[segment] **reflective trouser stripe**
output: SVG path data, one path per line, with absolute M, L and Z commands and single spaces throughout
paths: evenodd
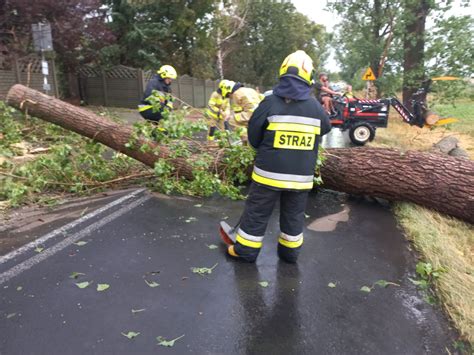
M 320 134 L 320 127 L 309 125 L 293 123 L 271 123 L 267 126 L 267 130 L 276 131 L 292 131 L 299 132 L 310 133 L 318 135 Z
M 145 111 L 152 108 L 154 106 L 150 105 L 139 105 L 138 107 L 138 111 L 141 112 Z
M 302 182 L 284 181 L 267 178 L 260 176 L 253 171 L 252 178 L 255 182 L 260 183 L 264 185 L 285 189 L 300 190 L 310 190 L 313 186 L 313 182 L 308 182 L 300 183 Z
M 263 239 L 263 236 L 254 236 L 249 234 L 240 229 L 240 227 L 237 233 L 236 241 L 245 246 L 253 248 L 261 248 Z
M 236 238 L 236 242 L 248 247 L 255 248 L 257 249 L 262 247 L 262 242 L 256 242 L 248 240 L 244 238 L 238 234 Z
M 303 234 L 301 234 L 295 237 L 289 236 L 285 234 L 282 233 L 279 238 L 278 242 L 282 245 L 289 248 L 296 248 L 300 247 L 303 243 Z
M 313 187 L 313 183 L 314 175 L 300 175 L 277 173 L 269 172 L 254 166 L 254 170 L 252 174 L 252 179 L 256 182 L 269 186 L 280 188 L 284 188 L 298 190 L 303 190 L 310 189 Z

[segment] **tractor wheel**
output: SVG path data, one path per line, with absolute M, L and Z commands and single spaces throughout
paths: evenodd
M 374 139 L 375 135 L 375 130 L 371 125 L 367 124 L 361 124 L 350 127 L 349 136 L 353 144 L 361 146 L 365 145 L 368 141 L 372 141 Z

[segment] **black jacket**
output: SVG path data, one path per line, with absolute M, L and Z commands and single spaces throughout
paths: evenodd
M 153 90 L 156 90 L 165 93 L 171 93 L 171 85 L 167 85 L 164 81 L 160 76 L 155 74 L 152 78 L 148 83 L 145 90 L 142 101 L 140 102 L 143 104 L 148 104 L 150 103 L 145 100 L 150 96 L 151 96 Z
M 320 137 L 330 131 L 331 125 L 328 117 L 321 105 L 314 97 L 298 101 L 285 99 L 276 95 L 268 95 L 260 104 L 253 114 L 249 122 L 248 131 L 249 143 L 257 150 L 257 154 L 252 179 L 258 183 L 279 190 L 310 190 L 313 185 L 313 181 Z

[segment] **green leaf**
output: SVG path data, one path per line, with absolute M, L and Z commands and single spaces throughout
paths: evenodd
M 7 315 L 6 318 L 9 319 L 17 315 L 15 314 L 17 313 L 11 313 Z
M 78 246 L 83 246 L 89 243 L 85 241 L 79 241 L 74 243 L 74 244 Z
M 360 289 L 360 291 L 364 292 L 369 293 L 371 292 L 371 288 L 367 286 L 362 286 Z
M 211 244 L 210 245 L 206 245 L 209 249 L 214 250 L 212 249 L 216 249 L 219 247 L 217 245 Z
M 77 287 L 80 287 L 78 288 L 83 289 L 89 286 L 90 284 L 90 282 L 86 281 L 85 282 L 77 283 L 76 282 Z
M 86 275 L 83 273 L 77 272 L 73 272 L 69 277 L 69 278 L 76 279 L 81 275 Z
M 202 276 L 203 276 L 206 274 L 211 274 L 213 270 L 218 264 L 217 262 L 215 265 L 210 268 L 204 267 L 200 268 L 198 267 L 192 267 L 191 269 L 193 273 L 196 273 Z
M 152 288 L 154 288 L 160 286 L 160 284 L 155 282 L 154 281 L 150 282 L 146 280 L 144 280 L 147 285 Z
M 129 339 L 133 339 L 139 335 L 140 335 L 140 332 L 129 331 L 126 333 L 122 332 L 121 334 Z
M 304 215 L 306 219 L 310 218 L 311 216 L 305 213 Z
M 269 283 L 266 281 L 262 281 L 258 283 L 260 286 L 265 288 L 269 286 Z
M 184 337 L 185 336 L 183 333 L 183 335 L 172 340 L 167 340 L 161 336 L 156 337 L 157 342 L 158 340 L 158 345 L 166 347 L 173 347 L 176 341 Z
M 147 309 L 136 309 L 138 310 L 133 309 L 131 310 L 133 314 L 145 311 Z
M 39 246 L 35 248 L 34 251 L 38 253 L 40 253 L 45 249 L 43 247 L 39 247 Z
M 191 223 L 189 222 L 197 221 L 197 218 L 194 217 L 190 217 L 184 221 L 187 223 Z
M 199 208 L 203 206 L 202 204 L 196 204 L 193 206 Z
M 24 288 L 22 286 L 18 286 L 16 289 L 18 291 L 20 291 Z
M 111 286 L 108 284 L 98 284 L 97 287 L 97 291 L 101 292 L 102 291 L 106 290 Z
M 378 281 L 373 284 L 376 285 L 377 285 L 383 288 L 384 288 L 390 285 L 394 286 L 398 286 L 399 287 L 400 285 L 395 283 L 384 280 L 378 280 Z
M 337 287 L 336 286 L 336 283 L 330 282 L 329 284 L 328 282 L 328 287 L 333 288 Z

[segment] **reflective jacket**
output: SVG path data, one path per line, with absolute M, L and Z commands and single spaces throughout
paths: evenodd
M 249 142 L 257 151 L 252 180 L 257 183 L 278 190 L 294 190 L 303 191 L 312 189 L 320 137 L 330 131 L 331 125 L 327 115 L 318 101 L 313 97 L 307 100 L 298 101 L 292 100 L 287 101 L 276 95 L 268 95 L 260 104 L 251 117 L 248 128 L 248 136 Z
M 140 105 L 139 106 L 139 112 L 144 111 L 152 108 L 151 102 L 147 100 L 151 95 L 155 95 L 159 99 L 161 103 L 161 107 L 160 111 L 169 110 L 173 109 L 173 97 L 169 94 L 171 94 L 171 85 L 167 85 L 162 78 L 158 75 L 154 75 L 147 85 Z M 152 92 L 155 90 L 155 93 Z
M 260 94 L 252 88 L 241 87 L 232 94 L 232 109 L 234 112 L 234 118 L 237 123 L 246 125 L 255 110 L 264 97 L 265 96 Z
M 224 119 L 228 116 L 229 112 L 229 100 L 223 97 L 215 90 L 211 95 L 211 96 L 208 102 L 208 105 L 205 111 L 205 115 L 209 118 L 217 120 Z

